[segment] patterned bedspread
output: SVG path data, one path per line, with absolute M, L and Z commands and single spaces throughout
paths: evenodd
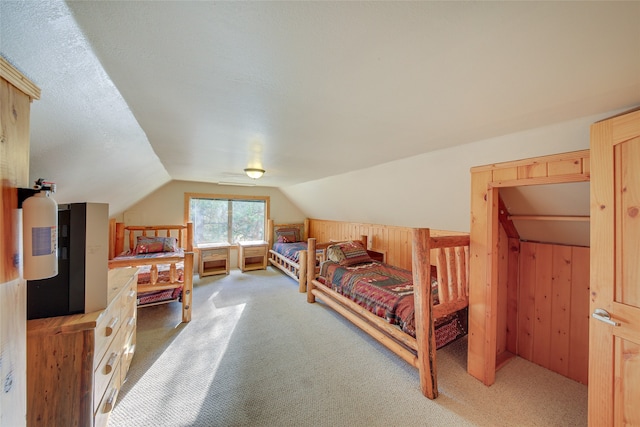
M 294 243 L 274 243 L 274 244 L 272 249 L 277 253 L 287 258 L 296 262 L 299 262 L 299 251 L 303 250 L 307 250 L 307 242 L 296 242 Z
M 152 259 L 173 257 L 178 256 L 184 257 L 184 250 L 180 248 L 178 252 L 161 252 L 151 253 L 137 254 L 132 251 L 127 251 L 120 254 L 116 258 L 120 260 Z
M 144 285 L 150 284 L 150 277 L 151 265 L 143 265 L 138 267 L 138 305 L 142 305 L 147 304 L 170 300 L 181 299 L 182 288 L 171 289 L 147 292 L 144 291 Z M 130 252 L 125 252 L 118 256 L 117 259 L 124 259 L 131 260 L 142 259 L 146 260 L 151 259 L 160 259 L 177 256 L 184 256 L 184 252 L 181 248 L 179 252 L 163 252 L 143 254 L 137 254 Z M 170 264 L 156 264 L 158 271 L 158 278 L 157 283 L 170 282 Z M 184 262 L 176 262 L 176 269 L 178 283 L 184 281 Z
M 321 266 L 319 281 L 325 284 L 335 291 L 347 297 L 378 316 L 397 326 L 406 333 L 415 337 L 415 311 L 413 293 L 413 277 L 411 272 L 387 264 L 376 262 L 344 267 L 337 263 L 330 261 L 325 261 Z M 436 347 L 440 348 L 467 333 L 466 309 L 441 319 L 437 319 L 435 324 L 436 334 Z M 432 292 L 434 296 L 434 304 L 437 303 L 437 282 L 432 279 Z

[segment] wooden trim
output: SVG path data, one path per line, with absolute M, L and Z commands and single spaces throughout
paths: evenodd
M 563 183 L 586 182 L 590 182 L 590 175 L 586 174 L 568 174 L 563 176 L 553 177 L 543 177 L 531 178 L 517 179 L 502 181 L 493 181 L 488 183 L 488 187 L 512 187 L 536 185 L 553 184 Z
M 40 99 L 41 91 L 38 87 L 13 66 L 4 58 L 0 55 L 0 76 L 6 80 L 12 85 L 27 95 L 32 100 L 36 100 Z
M 486 165 L 473 167 L 470 169 L 471 173 L 481 172 L 490 170 L 505 169 L 509 168 L 542 164 L 551 162 L 571 160 L 579 158 L 584 158 L 588 159 L 590 156 L 590 151 L 588 150 L 581 150 L 572 152 L 568 152 L 544 156 L 529 158 Z

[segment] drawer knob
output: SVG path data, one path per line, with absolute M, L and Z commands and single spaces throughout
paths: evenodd
M 118 391 L 118 389 L 116 388 L 112 388 L 105 402 L 103 409 L 103 413 L 107 413 L 111 412 L 114 407 L 114 405 Z
M 112 335 L 117 324 L 119 319 L 117 318 L 119 317 L 113 317 L 111 321 L 106 327 L 106 335 L 107 337 Z
M 105 366 L 105 374 L 110 374 L 112 371 L 114 366 L 117 362 L 117 359 L 120 353 L 112 352 Z

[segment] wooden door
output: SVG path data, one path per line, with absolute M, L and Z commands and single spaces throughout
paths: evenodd
M 593 124 L 591 128 L 591 286 L 590 308 L 592 316 L 590 320 L 589 361 L 589 426 L 640 426 L 640 109 Z M 607 311 L 597 319 L 592 315 L 597 309 Z M 610 319 L 607 323 L 607 312 Z

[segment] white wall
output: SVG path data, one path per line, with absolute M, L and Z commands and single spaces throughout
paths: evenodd
M 414 227 L 428 227 L 445 230 L 470 231 L 470 167 L 545 155 L 589 149 L 589 128 L 592 123 L 619 112 L 596 115 L 545 127 L 489 139 L 429 153 L 345 174 L 283 188 L 283 193 L 296 203 L 306 216 L 312 218 Z
M 270 196 L 270 217 L 277 223 L 287 223 L 302 222 L 305 217 L 301 210 L 288 199 L 278 188 L 268 187 L 258 187 L 222 186 L 215 184 L 185 181 L 171 181 L 149 195 L 121 214 L 114 216 L 119 221 L 124 221 L 128 225 L 145 225 L 178 224 L 184 223 L 184 193 L 195 193 L 255 196 Z
M 302 223 L 305 217 L 301 210 L 288 199 L 279 189 L 271 187 L 258 187 L 222 186 L 215 184 L 184 181 L 171 181 L 160 188 L 121 214 L 114 216 L 117 221 L 124 221 L 128 225 L 153 225 L 180 224 L 184 223 L 184 193 L 194 193 L 261 196 L 270 196 L 270 217 L 277 223 Z M 238 268 L 237 252 L 234 248 L 231 252 L 230 267 Z M 198 253 L 194 260 L 194 269 L 197 273 Z

